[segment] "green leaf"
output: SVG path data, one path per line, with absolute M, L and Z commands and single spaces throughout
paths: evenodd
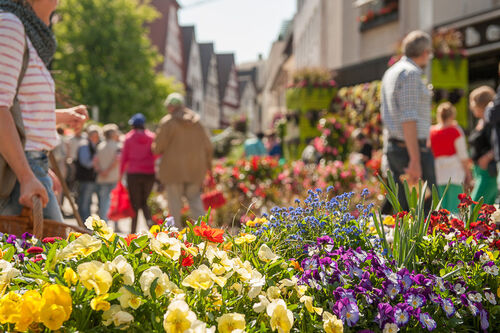
M 16 249 L 12 246 L 9 247 L 9 248 L 4 254 L 2 259 L 6 261 L 11 261 L 13 256 L 16 251 Z
M 128 285 L 124 285 L 122 286 L 126 289 L 131 293 L 137 296 L 141 297 L 144 295 L 139 291 L 138 291 L 133 287 Z
M 155 290 L 157 286 L 159 280 L 158 276 L 157 278 L 155 278 L 153 282 L 152 281 L 149 291 L 150 289 L 150 294 L 153 300 L 156 300 L 156 295 Z
M 45 266 L 47 270 L 51 269 L 52 264 L 52 260 L 53 262 L 57 250 L 57 246 L 55 245 L 53 245 L 50 249 L 48 253 L 47 252 L 47 257 L 46 261 Z

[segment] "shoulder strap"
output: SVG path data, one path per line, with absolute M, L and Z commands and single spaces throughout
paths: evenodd
M 29 63 L 29 54 L 28 41 L 26 37 L 25 38 L 25 46 L 24 50 L 22 66 L 20 72 L 16 89 L 16 99 L 23 79 L 26 73 Z

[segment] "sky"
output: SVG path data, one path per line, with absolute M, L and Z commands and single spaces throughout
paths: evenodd
M 236 63 L 240 63 L 257 60 L 259 54 L 266 58 L 273 42 L 278 36 L 283 21 L 292 18 L 296 8 L 296 0 L 177 0 L 182 5 L 179 14 L 180 25 L 195 25 L 198 42 L 214 42 L 216 53 L 235 52 Z

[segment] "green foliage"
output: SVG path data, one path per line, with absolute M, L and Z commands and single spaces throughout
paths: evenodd
M 168 93 L 181 89 L 180 85 L 174 83 L 173 79 L 163 77 L 155 73 L 155 68 L 160 62 L 161 58 L 150 42 L 146 25 L 157 17 L 158 13 L 146 1 L 130 0 L 67 0 L 60 3 L 59 9 L 60 21 L 53 27 L 59 44 L 53 65 L 56 79 L 63 88 L 67 88 L 72 99 L 92 106 L 98 106 L 100 111 L 100 121 L 124 123 L 130 115 L 139 112 L 146 114 L 149 120 L 160 119 L 163 113 L 162 102 Z
M 392 173 L 388 171 L 388 185 L 379 177 L 380 180 L 387 192 L 387 198 L 396 212 L 396 216 L 393 243 L 391 247 L 387 241 L 383 225 L 383 220 L 381 214 L 377 217 L 374 213 L 374 222 L 377 233 L 382 241 L 382 245 L 395 260 L 400 267 L 407 267 L 412 269 L 416 269 L 419 253 L 420 245 L 429 228 L 430 218 L 430 212 L 425 217 L 424 205 L 426 192 L 428 189 L 427 182 L 423 183 L 419 181 L 418 185 L 411 188 L 405 180 L 403 184 L 403 188 L 409 208 L 408 212 L 404 214 L 398 199 L 399 186 L 395 181 Z M 440 209 L 442 200 L 439 200 L 438 194 L 434 184 L 432 190 L 432 203 L 431 212 Z M 448 186 L 443 193 L 446 193 Z

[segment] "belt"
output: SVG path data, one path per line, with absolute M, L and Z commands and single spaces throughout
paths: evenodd
M 402 140 L 395 138 L 389 138 L 389 142 L 394 144 L 400 147 L 402 147 L 406 148 L 406 144 L 404 140 Z M 427 139 L 418 139 L 417 141 L 419 146 L 424 146 L 424 148 L 427 144 Z
M 25 151 L 25 155 L 30 157 L 31 158 L 43 158 L 47 157 L 48 153 L 48 151 L 46 150 L 43 150 L 39 151 Z

